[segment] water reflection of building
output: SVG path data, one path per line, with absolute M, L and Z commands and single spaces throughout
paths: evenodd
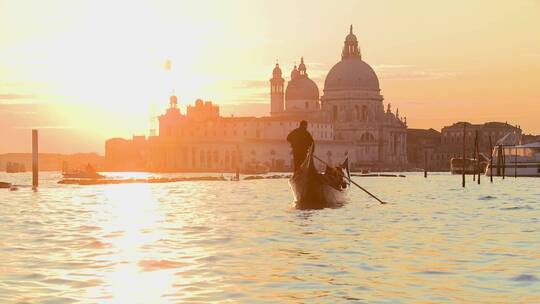
M 172 96 L 167 112 L 159 118 L 159 136 L 135 137 L 131 140 L 115 139 L 108 140 L 106 144 L 106 159 L 110 170 L 187 171 L 230 171 L 237 167 L 244 167 L 249 164 L 262 163 L 274 170 L 285 170 L 291 168 L 290 148 L 285 140 L 288 133 L 303 119 L 309 121 L 309 129 L 316 142 L 316 153 L 330 163 L 341 162 L 347 155 L 353 168 L 404 168 L 407 162 L 406 147 L 406 121 L 391 111 L 390 104 L 385 111 L 377 76 L 371 67 L 362 60 L 357 39 L 351 29 L 344 42 L 341 59 L 329 72 L 326 78 L 322 98 L 317 85 L 309 76 L 307 67 L 302 57 L 299 66 L 294 67 L 286 87 L 281 68 L 276 64 L 270 80 L 270 117 L 220 117 L 218 106 L 198 99 L 193 106 L 187 106 L 186 116 L 181 113 L 176 96 Z

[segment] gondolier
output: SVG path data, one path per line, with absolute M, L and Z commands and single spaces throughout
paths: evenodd
M 287 141 L 290 143 L 293 150 L 294 166 L 295 171 L 298 170 L 305 159 L 309 148 L 312 147 L 312 154 L 314 151 L 314 141 L 312 136 L 307 129 L 307 121 L 303 120 L 300 123 L 299 127 L 290 132 L 287 137 Z

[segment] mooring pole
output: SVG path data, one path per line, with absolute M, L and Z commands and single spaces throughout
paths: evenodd
M 515 170 L 514 170 L 515 172 L 514 177 L 517 178 L 517 156 L 518 150 L 516 146 L 515 150 L 514 161 L 514 166 Z
M 464 122 L 463 135 L 463 144 L 462 163 L 462 187 L 465 187 L 465 162 L 466 144 L 466 125 Z
M 33 189 L 37 189 L 39 182 L 39 178 L 38 173 L 39 169 L 38 158 L 38 130 L 33 128 L 32 133 L 32 183 Z
M 424 177 L 427 178 L 427 174 L 428 168 L 427 170 L 428 163 L 428 159 L 427 161 L 428 154 L 427 150 L 425 150 L 424 157 L 425 157 L 424 172 Z
M 481 182 L 480 179 L 481 179 L 480 174 L 481 176 L 480 164 L 479 155 L 480 157 L 479 144 L 478 131 L 476 131 L 476 168 L 478 174 L 477 181 L 479 186 Z
M 472 154 L 474 170 L 476 170 L 473 173 L 473 181 L 477 180 L 476 179 L 477 161 L 474 161 L 475 157 L 476 159 L 477 151 L 477 130 L 475 133 L 475 139 L 473 145 L 473 154 Z
M 502 178 L 504 181 L 505 177 L 506 161 L 505 149 L 503 145 L 501 145 L 502 163 Z
M 501 145 L 497 145 L 497 156 L 498 154 L 497 163 L 497 176 L 502 176 L 502 154 Z
M 490 134 L 489 139 L 490 157 L 490 173 L 489 171 L 490 179 L 491 184 L 493 181 L 493 154 L 492 139 Z

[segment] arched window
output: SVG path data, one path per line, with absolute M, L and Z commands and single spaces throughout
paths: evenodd
M 336 105 L 334 105 L 333 108 L 333 120 L 336 121 L 338 120 L 338 109 Z
M 374 136 L 370 133 L 367 132 L 362 134 L 360 140 L 363 142 L 371 142 L 375 141 Z
M 362 121 L 364 121 L 364 122 L 368 120 L 368 110 L 367 106 L 363 105 L 362 108 Z

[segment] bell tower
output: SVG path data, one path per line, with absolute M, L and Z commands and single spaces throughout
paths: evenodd
M 284 111 L 284 80 L 282 76 L 282 72 L 277 62 L 273 71 L 273 76 L 270 80 L 271 109 L 270 113 L 272 117 L 273 116 L 278 115 Z
M 354 35 L 353 31 L 353 27 L 351 24 L 349 34 L 347 35 L 345 40 L 344 45 L 342 52 L 342 59 L 351 58 L 361 58 L 360 50 L 359 50 L 357 37 Z

